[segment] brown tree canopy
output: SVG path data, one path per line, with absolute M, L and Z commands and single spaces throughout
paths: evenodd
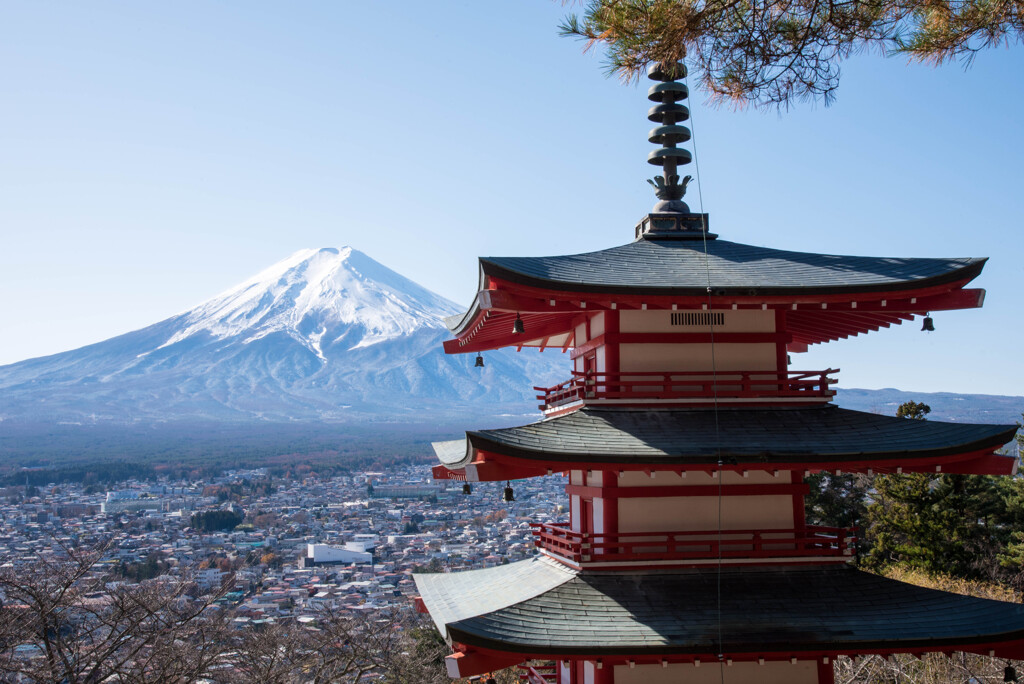
M 568 16 L 561 28 L 564 34 L 586 39 L 589 47 L 605 47 L 611 71 L 628 80 L 637 77 L 650 63 L 684 61 L 714 101 L 757 106 L 786 106 L 795 100 L 816 99 L 829 103 L 838 85 L 841 60 L 856 52 L 875 47 L 886 54 L 902 54 L 913 60 L 936 64 L 960 58 L 967 63 L 977 51 L 1005 42 L 1018 42 L 1024 34 L 1024 0 L 582 0 L 582 12 Z

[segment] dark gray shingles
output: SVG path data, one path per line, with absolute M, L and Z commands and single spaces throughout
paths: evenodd
M 701 241 L 657 240 L 641 240 L 626 245 L 584 254 L 543 257 L 492 257 L 479 260 L 484 273 L 525 284 L 578 291 L 611 292 L 640 289 L 645 292 L 668 294 L 704 294 L 709 272 L 713 288 L 731 294 L 781 293 L 811 290 L 822 293 L 886 290 L 901 285 L 916 287 L 978 276 L 986 260 L 981 258 L 897 258 L 848 256 L 795 252 L 765 248 L 719 240 L 707 241 L 708 265 L 705 269 L 704 245 Z
M 848 566 L 728 568 L 722 570 L 722 631 L 724 652 L 835 650 L 851 652 L 878 647 L 902 649 L 935 648 L 1024 637 L 1024 606 L 963 596 L 917 587 L 855 570 Z M 461 643 L 512 651 L 558 654 L 718 653 L 716 569 L 701 569 L 637 575 L 609 574 L 582 574 L 530 600 L 448 624 L 450 634 Z
M 444 634 L 446 624 L 469 617 L 496 610 L 543 594 L 553 588 L 572 579 L 576 573 L 560 564 L 542 557 L 498 567 L 457 573 L 431 573 L 415 574 L 413 578 L 432 618 L 440 631 Z
M 1000 446 L 1012 439 L 1017 426 L 913 421 L 827 406 L 797 409 L 720 409 L 717 414 L 707 409 L 620 409 L 587 407 L 569 414 L 520 427 L 467 432 L 471 446 L 529 459 L 600 462 L 703 463 L 717 461 L 718 455 L 744 463 L 798 462 L 810 463 L 840 459 L 852 460 L 951 455 Z

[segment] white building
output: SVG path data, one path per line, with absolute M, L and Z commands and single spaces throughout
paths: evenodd
M 306 564 L 349 564 L 353 563 L 364 564 L 372 563 L 373 559 L 372 550 L 376 543 L 367 546 L 365 542 L 352 541 L 342 547 L 323 544 L 311 543 L 307 545 Z

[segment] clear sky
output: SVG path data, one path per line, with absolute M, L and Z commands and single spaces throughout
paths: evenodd
M 475 293 L 477 256 L 558 254 L 596 250 L 630 241 L 634 223 L 656 201 L 645 181 L 657 170 L 647 164 L 646 84 L 626 85 L 605 76 L 600 54 L 582 55 L 580 43 L 556 35 L 565 6 L 552 0 L 389 2 L 49 2 L 0 3 L 0 364 L 71 349 L 157 322 L 211 297 L 301 248 L 350 245 L 440 294 L 466 305 Z M 991 260 L 976 285 L 989 290 L 984 309 L 937 314 L 935 334 L 910 324 L 817 348 L 794 359 L 794 369 L 841 367 L 840 386 L 1024 395 L 1020 302 L 1024 284 L 1021 229 L 1024 204 L 1024 48 L 983 51 L 968 71 L 955 64 L 936 69 L 868 54 L 847 62 L 834 106 L 799 104 L 787 113 L 711 109 L 698 91 L 692 102 L 704 210 L 723 239 L 804 251 L 895 256 L 990 256 Z

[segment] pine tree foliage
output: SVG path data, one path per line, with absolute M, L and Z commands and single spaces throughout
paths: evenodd
M 809 486 L 809 491 L 805 498 L 806 520 L 808 524 L 827 527 L 835 527 L 856 530 L 858 555 L 867 551 L 867 540 L 864 535 L 869 491 L 874 478 L 863 474 L 825 472 L 810 475 L 804 480 Z
M 824 472 L 808 476 L 809 492 L 806 498 L 806 516 L 808 524 L 858 529 L 858 564 L 880 572 L 899 567 L 929 574 L 944 574 L 961 578 L 998 581 L 1017 589 L 1024 588 L 1024 478 L 975 475 L 915 473 L 870 476 L 863 474 Z M 923 421 L 931 409 L 925 404 L 911 401 L 901 404 L 896 416 Z
M 1005 42 L 1018 42 L 1024 34 L 1024 0 L 585 0 L 581 13 L 568 16 L 561 27 L 564 34 L 583 38 L 590 47 L 600 46 L 606 49 L 610 71 L 631 80 L 651 63 L 682 61 L 698 73 L 700 83 L 713 99 L 758 106 L 784 106 L 797 99 L 822 99 L 829 104 L 840 81 L 840 62 L 854 53 L 868 49 L 907 56 L 912 60 L 936 64 L 960 58 L 968 63 L 977 51 Z
M 962 578 L 999 580 L 1020 588 L 1024 570 L 1024 536 L 1019 531 L 1024 520 L 1024 481 L 1017 477 L 1010 478 L 976 475 L 913 473 L 879 475 L 865 491 L 866 554 L 862 561 L 866 566 L 881 570 L 894 565 L 917 569 L 930 574 L 946 574 Z M 930 409 L 927 405 L 911 401 L 900 405 L 896 415 L 907 419 L 924 420 Z

